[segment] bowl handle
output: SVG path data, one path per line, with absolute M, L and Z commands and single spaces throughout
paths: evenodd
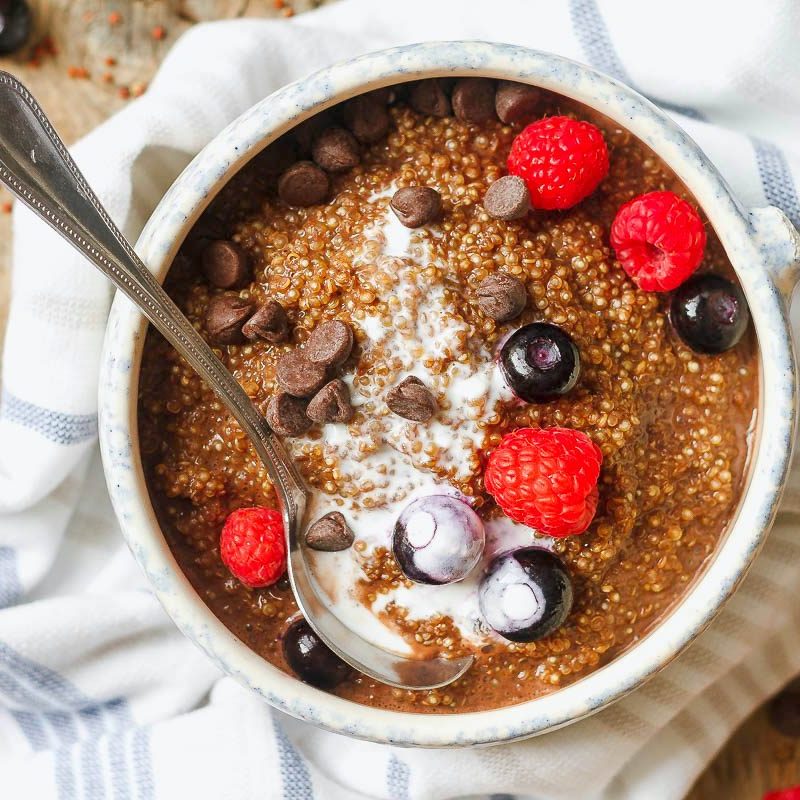
M 762 255 L 764 265 L 788 305 L 791 301 L 793 291 L 800 280 L 800 234 L 783 211 L 772 206 L 749 210 L 749 220 L 755 243 Z

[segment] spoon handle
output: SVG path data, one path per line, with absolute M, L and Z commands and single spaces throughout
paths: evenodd
M 220 397 L 251 441 L 265 466 L 281 500 L 286 530 L 295 537 L 305 509 L 306 494 L 302 481 L 282 446 L 242 388 L 158 283 L 108 216 L 34 98 L 13 76 L 0 70 L 0 179 L 29 207 L 75 247 L 133 301 L 160 332 Z
M 241 387 L 153 277 L 104 210 L 34 98 L 14 77 L 0 70 L 0 179 L 28 206 L 76 248 L 134 302 L 160 332 L 214 390 L 239 423 L 267 469 L 281 505 L 287 540 L 289 577 L 299 608 L 325 643 L 353 667 L 383 682 L 407 688 L 434 688 L 454 681 L 471 665 L 472 656 L 450 660 L 440 657 L 424 661 L 395 655 L 371 643 L 343 624 L 323 601 L 300 544 L 300 531 L 309 495 L 291 459 Z

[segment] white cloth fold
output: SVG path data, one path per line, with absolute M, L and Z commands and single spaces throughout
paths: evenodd
M 677 662 L 632 695 L 593 717 L 551 734 L 508 746 L 466 751 L 412 751 L 347 740 L 277 714 L 219 672 L 176 630 L 147 589 L 121 538 L 106 495 L 96 446 L 97 368 L 111 290 L 105 280 L 28 212 L 14 209 L 13 293 L 3 363 L 0 415 L 0 794 L 42 798 L 235 798 L 441 800 L 479 793 L 506 793 L 545 799 L 680 798 L 741 718 L 800 669 L 800 610 L 795 599 L 800 572 L 800 475 L 795 471 L 778 522 L 746 582 L 713 625 Z M 424 39 L 481 38 L 532 46 L 583 60 L 628 82 L 673 112 L 717 164 L 746 205 L 778 204 L 800 224 L 800 65 L 793 35 L 800 25 L 800 6 L 790 0 L 763 0 L 760 4 L 680 0 L 658 6 L 598 0 L 496 0 L 492 3 L 351 0 L 287 21 L 238 21 L 195 26 L 172 49 L 149 91 L 74 147 L 75 157 L 111 213 L 132 240 L 175 175 L 209 139 L 246 108 L 286 82 L 327 64 L 368 50 Z

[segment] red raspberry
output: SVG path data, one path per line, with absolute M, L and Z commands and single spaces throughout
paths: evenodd
M 555 537 L 563 537 L 584 532 L 595 515 L 598 499 L 597 485 L 603 454 L 584 432 L 554 426 L 549 428 L 522 428 L 504 436 L 499 446 L 490 454 L 484 477 L 485 485 L 507 516 L 540 532 Z
M 507 162 L 509 174 L 520 176 L 527 184 L 533 208 L 547 210 L 570 208 L 591 194 L 607 174 L 609 169 L 609 158 L 607 146 L 599 129 L 590 123 L 560 116 L 542 118 L 524 128 L 513 141 Z
M 236 510 L 227 517 L 220 536 L 220 554 L 223 562 L 237 579 L 246 585 L 254 588 L 267 586 L 276 582 L 286 570 L 286 550 L 282 517 L 278 511 L 261 507 L 251 507 Z
M 763 797 L 762 800 L 800 800 L 800 785 L 780 790 L 775 790 L 767 792 Z
M 643 291 L 670 291 L 685 281 L 698 267 L 703 257 L 706 240 L 706 232 L 698 212 L 688 203 L 670 191 L 658 191 L 640 195 L 622 206 L 618 211 L 611 228 L 610 240 L 623 269 Z

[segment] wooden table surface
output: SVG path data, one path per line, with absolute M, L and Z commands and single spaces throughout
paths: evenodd
M 290 16 L 320 4 L 312 0 L 90 0 L 32 0 L 36 16 L 35 31 L 30 42 L 35 45 L 51 35 L 54 47 L 29 48 L 16 58 L 0 58 L 0 67 L 17 75 L 37 97 L 68 144 L 81 136 L 128 102 L 128 98 L 144 90 L 159 61 L 174 40 L 191 25 L 200 21 L 237 16 Z M 698 781 L 689 796 L 690 800 L 759 800 L 766 790 L 800 783 L 800 740 L 788 739 L 771 730 L 763 708 L 746 721 Z M 0 188 L 0 338 L 7 307 L 9 283 L 10 217 L 4 207 L 11 197 Z

